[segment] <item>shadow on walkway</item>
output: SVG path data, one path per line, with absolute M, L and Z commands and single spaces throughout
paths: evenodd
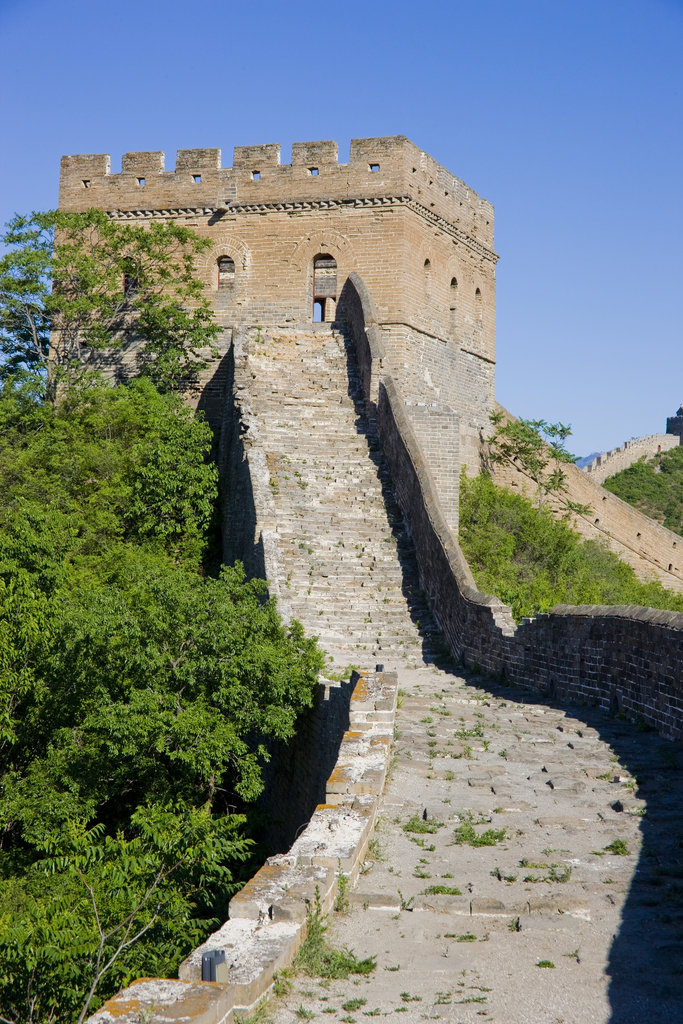
M 457 669 L 460 677 L 502 699 L 545 706 L 562 711 L 596 730 L 601 741 L 609 745 L 620 766 L 638 781 L 633 793 L 622 785 L 612 784 L 614 795 L 605 800 L 595 793 L 596 813 L 610 821 L 629 811 L 619 809 L 633 796 L 646 801 L 646 813 L 640 820 L 641 852 L 622 910 L 621 925 L 612 942 L 606 972 L 609 978 L 608 993 L 611 1009 L 609 1024 L 680 1024 L 683 1020 L 683 743 L 664 740 L 655 732 L 583 704 L 552 701 L 530 690 L 502 685 L 463 669 Z

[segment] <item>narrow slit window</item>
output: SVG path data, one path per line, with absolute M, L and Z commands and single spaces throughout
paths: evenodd
M 452 311 L 456 310 L 457 302 L 458 282 L 456 277 L 452 277 L 450 284 L 450 310 Z
M 318 176 L 319 174 L 319 168 L 315 167 L 312 167 L 308 169 L 311 176 Z
M 371 163 L 369 166 L 370 171 L 374 173 L 379 172 L 380 168 L 380 167 L 379 163 Z
M 482 325 L 483 318 L 482 305 L 483 307 L 482 298 L 482 294 L 480 289 L 476 287 L 475 294 L 475 318 L 478 324 Z
M 313 314 L 314 322 L 331 322 L 335 319 L 337 283 L 337 263 L 329 254 L 320 253 L 313 260 L 313 295 L 314 305 Z
M 219 290 L 228 288 L 233 285 L 235 278 L 235 264 L 233 259 L 228 256 L 223 256 L 218 259 L 218 284 Z
M 252 179 L 256 181 L 261 179 L 261 172 L 257 170 L 253 170 L 255 171 L 252 171 Z
M 146 183 L 146 179 L 143 177 L 138 177 L 137 181 L 139 187 L 144 187 Z
M 193 175 L 194 184 L 200 184 L 202 180 L 202 178 L 201 174 L 197 174 Z

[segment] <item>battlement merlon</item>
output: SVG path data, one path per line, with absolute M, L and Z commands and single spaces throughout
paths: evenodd
M 407 197 L 477 240 L 485 249 L 493 250 L 493 206 L 404 136 L 352 139 L 349 163 L 339 164 L 336 141 L 294 142 L 289 164 L 282 164 L 279 144 L 234 147 L 233 167 L 221 167 L 221 149 L 178 149 L 175 170 L 166 171 L 163 151 L 126 153 L 123 157 L 121 173 L 111 174 L 109 154 L 67 155 L 61 161 L 59 208 L 80 212 L 92 206 L 111 211 L 134 211 L 208 207 L 219 208 L 231 204 L 278 203 L 325 200 L 371 199 L 385 196 Z

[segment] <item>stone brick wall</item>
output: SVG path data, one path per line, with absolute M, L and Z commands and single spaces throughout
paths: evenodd
M 650 435 L 629 440 L 619 447 L 596 456 L 592 461 L 581 468 L 595 483 L 602 484 L 607 479 L 644 457 L 651 460 L 659 451 L 663 452 L 680 445 L 680 437 L 671 433 Z
M 336 683 L 326 680 L 317 683 L 314 706 L 299 717 L 296 727 L 296 736 L 288 743 L 274 743 L 270 745 L 271 760 L 263 772 L 265 789 L 259 804 L 272 819 L 266 834 L 267 841 L 274 853 L 285 853 L 306 826 L 317 805 L 326 803 L 326 785 L 333 771 L 343 737 L 350 725 L 349 708 L 353 685 L 349 682 Z
M 108 154 L 64 156 L 61 169 L 60 208 L 78 212 L 95 205 L 113 217 L 143 223 L 170 218 L 212 239 L 212 250 L 197 260 L 197 271 L 223 330 L 221 360 L 227 355 L 232 340 L 256 326 L 302 328 L 313 319 L 313 260 L 322 253 L 337 261 L 337 299 L 343 308 L 345 282 L 361 277 L 373 295 L 372 314 L 365 313 L 374 366 L 392 374 L 405 390 L 407 400 L 454 415 L 463 440 L 448 440 L 453 456 L 461 449 L 473 461 L 479 436 L 493 402 L 493 372 L 495 361 L 495 253 L 493 249 L 493 207 L 404 136 L 352 140 L 349 163 L 339 164 L 336 143 L 330 141 L 294 143 L 289 164 L 281 164 L 279 144 L 235 148 L 232 167 L 222 167 L 220 149 L 178 150 L 175 170 L 167 172 L 162 152 L 125 153 L 120 172 L 112 173 Z M 135 349 L 112 356 L 110 372 L 121 377 L 135 370 Z M 236 272 L 228 285 L 220 286 L 218 262 L 223 256 L 233 260 Z M 220 363 L 213 364 L 202 379 L 200 391 L 211 385 Z M 202 395 L 211 423 L 216 424 L 217 403 Z
M 509 609 L 497 599 L 479 592 L 461 551 L 446 523 L 433 479 L 406 411 L 403 398 L 394 380 L 387 375 L 380 384 L 377 423 L 386 458 L 390 465 L 398 499 L 411 531 L 423 585 L 453 654 L 468 665 L 477 665 L 490 674 L 528 686 L 551 697 L 577 699 L 613 712 L 623 709 L 631 717 L 641 716 L 668 737 L 683 738 L 683 614 L 637 607 L 559 606 L 516 627 Z

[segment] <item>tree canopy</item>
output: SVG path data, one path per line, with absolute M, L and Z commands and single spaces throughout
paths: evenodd
M 182 378 L 191 377 L 203 364 L 203 351 L 212 349 L 220 331 L 194 269 L 194 258 L 211 245 L 209 240 L 173 221 L 138 224 L 109 218 L 102 210 L 92 209 L 80 214 L 57 210 L 14 217 L 1 240 L 8 249 L 0 259 L 0 347 L 5 375 L 19 368 L 39 372 L 44 381 L 48 399 L 54 403 L 60 385 L 82 379 L 105 351 L 110 353 L 135 343 L 137 370 L 150 376 L 162 389 L 177 387 Z
M 252 824 L 270 739 L 289 740 L 303 711 L 310 707 L 323 655 L 297 622 L 285 627 L 263 581 L 246 579 L 240 565 L 220 567 L 217 468 L 209 459 L 213 438 L 209 425 L 183 403 L 177 385 L 217 332 L 192 275 L 192 260 L 202 241 L 174 225 L 122 225 L 92 211 L 81 216 L 50 214 L 15 219 L 8 232 L 15 246 L 0 262 L 0 312 L 4 361 L 0 369 L 0 981 L 2 1018 L 11 1024 L 80 1022 L 123 984 L 141 975 L 171 975 L 180 961 L 227 913 L 227 900 L 253 870 Z M 92 354 L 122 343 L 128 330 L 143 340 L 140 376 L 116 387 L 96 370 Z

